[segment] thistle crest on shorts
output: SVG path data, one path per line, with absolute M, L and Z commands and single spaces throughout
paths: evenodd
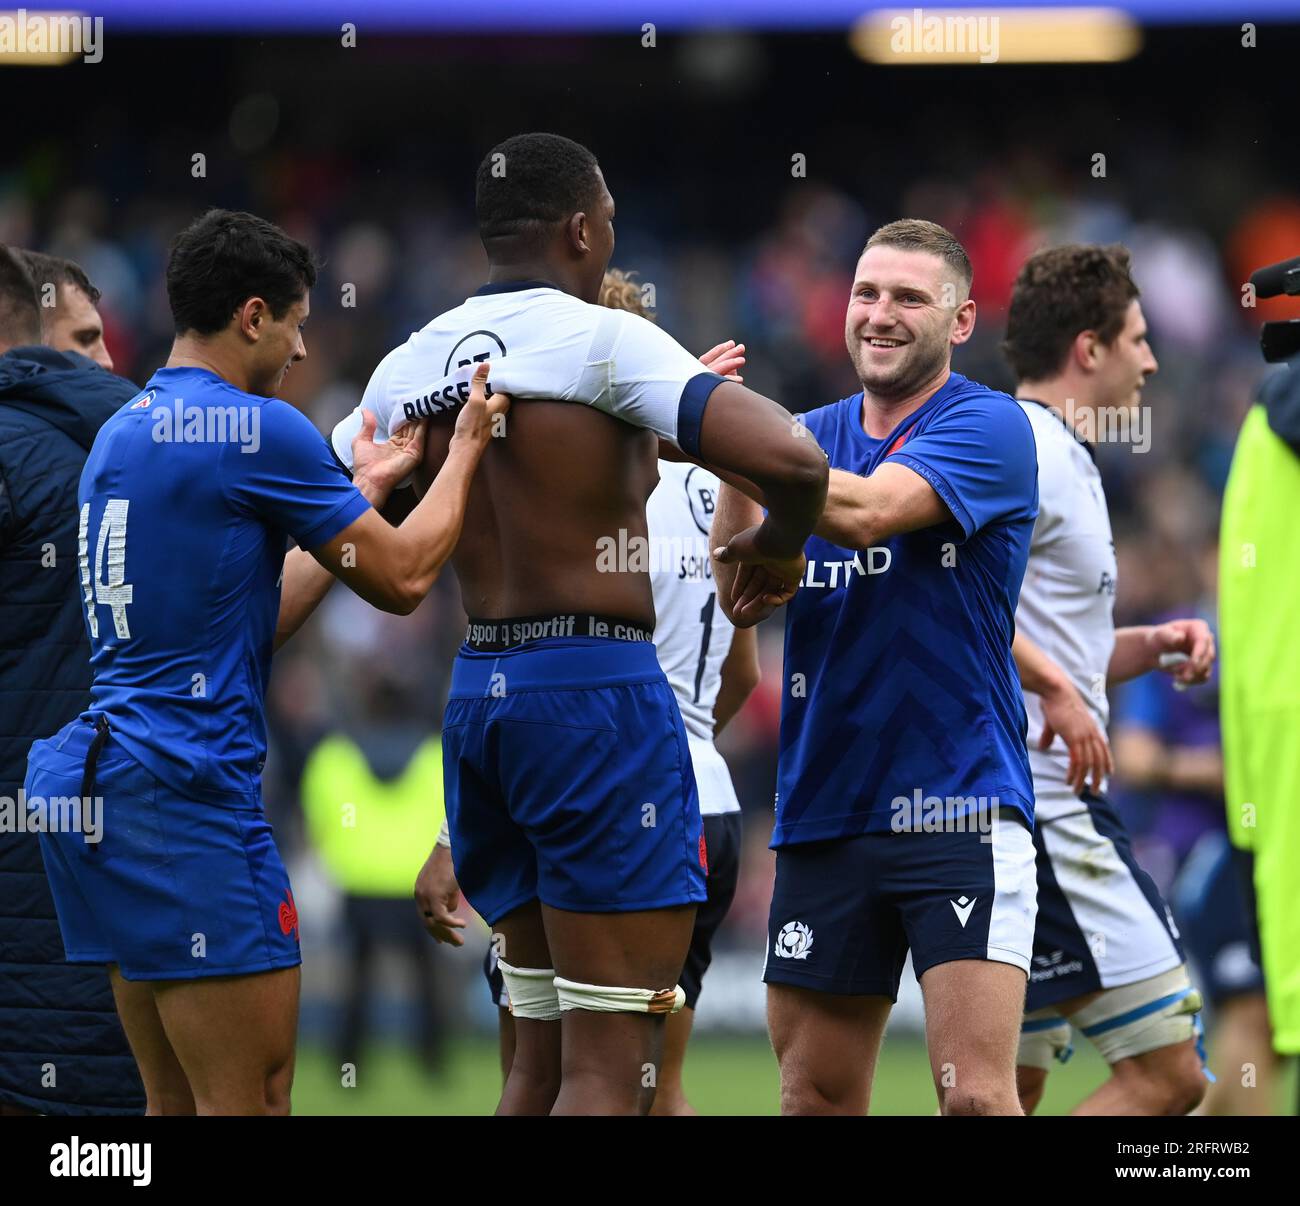
M 774 946 L 774 954 L 779 957 L 806 960 L 813 945 L 813 933 L 810 927 L 802 922 L 794 921 L 785 924 L 778 934 Z

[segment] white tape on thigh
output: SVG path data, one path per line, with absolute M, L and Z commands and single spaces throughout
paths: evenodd
M 1071 1041 L 1071 1028 L 1068 1021 L 1049 1009 L 1045 1009 L 1026 1014 L 1023 1022 L 1017 1059 L 1017 1066 L 1037 1068 L 1048 1071 L 1054 1062 L 1066 1063 L 1073 1053 Z
M 680 986 L 661 990 L 636 989 L 584 984 L 556 976 L 554 982 L 559 998 L 559 1008 L 563 1011 L 578 1009 L 599 1012 L 642 1012 L 654 1014 L 677 1013 L 685 1004 L 685 994 Z
M 519 1018 L 542 1021 L 557 1021 L 560 1016 L 560 1004 L 556 989 L 555 969 L 516 968 L 503 960 L 498 960 L 498 967 L 502 974 L 512 1016 Z
M 1094 1044 L 1106 1060 L 1111 1063 L 1196 1038 L 1196 1016 L 1202 1005 L 1201 995 L 1191 984 L 1185 964 L 1160 975 L 1128 985 L 1106 990 L 1098 999 L 1073 1014 L 1071 1020 Z

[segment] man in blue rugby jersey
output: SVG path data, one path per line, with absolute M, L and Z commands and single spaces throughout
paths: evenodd
M 933 223 L 905 219 L 873 234 L 857 266 L 846 318 L 846 341 L 863 391 L 801 417 L 833 466 L 826 507 L 801 560 L 780 567 L 752 547 L 761 507 L 734 488 L 724 488 L 714 525 L 719 597 L 737 625 L 754 624 L 788 601 L 776 827 L 777 870 L 765 971 L 771 1035 L 781 1068 L 783 1113 L 862 1113 L 867 1109 L 877 1053 L 908 950 L 925 998 L 927 1038 L 936 1088 L 944 1114 L 1019 1114 L 1014 1066 L 1031 952 L 1035 906 L 1032 782 L 1025 747 L 1026 717 L 1011 649 L 1015 611 L 1037 507 L 1037 469 L 1031 425 L 1015 400 L 950 371 L 952 349 L 970 338 L 975 320 L 969 259 L 957 239 Z
M 272 651 L 303 623 L 336 576 L 384 611 L 410 612 L 424 596 L 459 538 L 470 481 L 505 399 L 484 400 L 487 364 L 479 369 L 441 472 L 400 528 L 391 527 L 375 510 L 423 458 L 421 435 L 376 448 L 371 416 L 353 443 L 354 480 L 350 482 L 307 417 L 274 396 L 291 364 L 306 356 L 302 333 L 316 272 L 308 249 L 254 215 L 213 210 L 181 233 L 172 248 L 166 279 L 177 336 L 167 364 L 99 430 L 80 481 L 79 561 L 94 680 L 88 710 L 30 752 L 26 792 L 33 815 L 103 816 L 96 826 L 46 826 L 41 845 L 69 961 L 109 964 L 118 1010 L 145 1083 L 149 1113 L 264 1114 L 288 1112 L 296 1030 L 300 959 L 297 908 L 259 799 L 266 748 L 264 694 Z

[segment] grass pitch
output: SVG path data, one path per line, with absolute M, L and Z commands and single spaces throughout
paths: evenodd
M 495 1041 L 476 1036 L 452 1039 L 445 1069 L 437 1078 L 428 1074 L 413 1054 L 397 1045 L 375 1045 L 356 1067 L 356 1087 L 342 1088 L 332 1057 L 321 1047 L 306 1046 L 299 1054 L 293 1097 L 294 1113 L 304 1115 L 491 1115 L 501 1088 Z M 701 1114 L 724 1116 L 778 1114 L 778 1073 L 775 1059 L 765 1039 L 703 1036 L 693 1039 L 686 1063 L 685 1082 L 689 1099 Z M 933 1115 L 937 1106 L 924 1044 L 915 1038 L 896 1034 L 886 1038 L 878 1066 L 871 1112 L 884 1115 Z M 1105 1064 L 1085 1042 L 1068 1063 L 1053 1070 L 1039 1114 L 1065 1114 L 1106 1078 Z

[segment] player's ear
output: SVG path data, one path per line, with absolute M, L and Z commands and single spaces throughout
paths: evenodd
M 1079 367 L 1088 370 L 1095 368 L 1097 362 L 1099 350 L 1099 342 L 1094 331 L 1084 330 L 1076 335 L 1071 348 L 1071 353 Z
M 249 339 L 255 341 L 260 337 L 262 328 L 267 318 L 267 308 L 264 301 L 259 297 L 251 297 L 246 299 L 239 313 L 239 323 L 241 332 Z
M 569 220 L 566 231 L 568 239 L 574 250 L 584 253 L 590 250 L 588 219 L 586 213 L 581 211 L 573 214 Z
M 972 299 L 968 298 L 957 307 L 954 319 L 954 325 L 951 340 L 952 345 L 960 345 L 969 340 L 974 331 L 976 318 L 976 304 Z

